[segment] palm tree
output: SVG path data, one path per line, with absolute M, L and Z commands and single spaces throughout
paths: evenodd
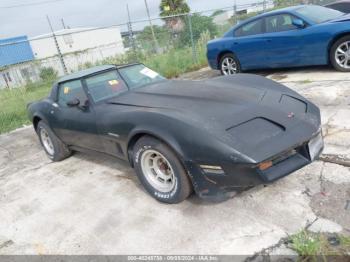
M 160 16 L 162 17 L 174 15 L 183 14 L 190 12 L 190 9 L 188 5 L 185 0 L 162 0 L 160 4 L 160 12 L 161 10 Z
M 190 9 L 188 5 L 185 0 L 162 0 L 160 4 L 160 15 L 161 17 L 165 17 L 164 19 L 166 23 L 167 26 L 175 33 L 182 31 L 184 26 L 183 17 L 184 16 L 176 16 L 177 15 L 185 14 L 190 12 Z M 168 18 L 170 17 L 167 16 L 175 16 L 175 17 Z

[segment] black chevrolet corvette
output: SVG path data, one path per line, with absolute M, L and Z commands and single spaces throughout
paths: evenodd
M 319 156 L 323 148 L 320 120 L 320 111 L 315 105 L 295 92 L 280 84 L 259 76 L 242 74 L 199 81 L 168 80 L 141 64 L 119 66 L 110 65 L 97 67 L 75 73 L 61 78 L 53 87 L 49 97 L 28 105 L 28 113 L 47 155 L 54 161 L 60 161 L 70 156 L 73 151 L 91 151 L 105 153 L 128 161 L 135 170 L 143 186 L 154 198 L 167 203 L 178 203 L 187 198 L 193 190 L 202 198 L 226 199 L 235 193 L 263 183 L 268 183 L 287 175 L 310 163 Z

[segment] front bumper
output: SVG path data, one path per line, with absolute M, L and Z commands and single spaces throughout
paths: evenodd
M 269 162 L 273 164 L 268 168 L 263 170 L 260 167 L 260 163 L 252 165 L 248 164 L 222 163 L 221 166 L 225 174 L 205 173 L 198 164 L 189 161 L 185 164 L 194 186 L 194 188 L 198 196 L 205 199 L 217 201 L 222 201 L 227 199 L 237 193 L 261 184 L 268 184 L 288 175 L 297 170 L 311 163 L 319 157 L 323 150 L 323 139 L 321 133 L 320 133 L 308 141 L 287 150 L 277 155 L 270 158 L 263 162 Z M 310 145 L 316 144 L 311 142 L 317 139 L 321 142 L 317 144 L 318 148 L 315 150 L 314 148 L 310 149 Z

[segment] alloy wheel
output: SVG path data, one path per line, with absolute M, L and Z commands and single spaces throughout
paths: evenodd
M 224 75 L 230 75 L 237 74 L 238 70 L 238 67 L 236 61 L 231 57 L 227 57 L 222 61 L 221 68 Z
M 350 41 L 346 41 L 339 45 L 335 53 L 335 59 L 338 65 L 343 68 L 346 69 L 350 69 Z

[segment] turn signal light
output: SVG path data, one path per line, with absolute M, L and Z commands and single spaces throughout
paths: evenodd
M 273 166 L 273 162 L 271 161 L 267 161 L 265 162 L 264 162 L 258 165 L 259 169 L 262 171 L 266 170 Z

